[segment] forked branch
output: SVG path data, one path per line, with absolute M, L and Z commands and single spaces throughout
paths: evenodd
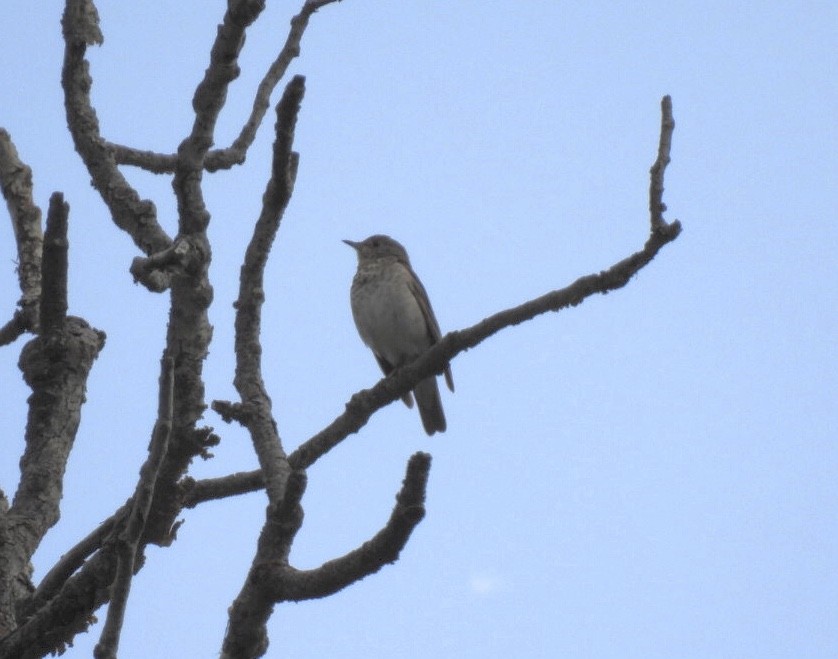
M 359 547 L 343 556 L 327 562 L 312 570 L 296 570 L 291 568 L 267 575 L 266 587 L 275 601 L 298 601 L 326 597 L 378 571 L 387 564 L 395 563 L 413 531 L 425 516 L 425 501 L 427 484 L 431 463 L 431 454 L 419 452 L 409 458 L 402 487 L 396 497 L 397 502 L 387 523 L 376 535 Z
M 285 42 L 275 60 L 270 66 L 257 87 L 250 115 L 244 123 L 239 134 L 229 147 L 211 150 L 207 154 L 204 163 L 205 171 L 212 172 L 228 169 L 243 163 L 270 106 L 270 98 L 279 81 L 284 77 L 292 61 L 300 55 L 302 39 L 311 17 L 318 9 L 341 0 L 306 0 L 299 13 L 292 18 L 290 30 Z M 118 163 L 137 167 L 153 173 L 161 174 L 174 172 L 177 161 L 177 154 L 163 154 L 134 148 L 119 144 L 108 143 Z

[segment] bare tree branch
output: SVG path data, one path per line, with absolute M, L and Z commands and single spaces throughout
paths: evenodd
M 281 50 L 258 86 L 251 113 L 240 133 L 229 148 L 213 152 L 207 160 L 206 167 L 209 172 L 230 168 L 233 164 L 240 164 L 244 162 L 248 150 L 252 143 L 270 105 L 270 97 L 276 86 L 285 74 L 291 62 L 300 54 L 302 37 L 308 25 L 311 15 L 320 8 L 338 0 L 307 0 L 299 13 L 291 19 L 291 29 Z
M 27 315 L 21 310 L 17 309 L 13 314 L 11 319 L 4 324 L 0 329 L 0 346 L 4 346 L 12 343 L 20 336 L 28 330 L 32 325 L 31 321 L 27 320 Z
M 254 576 L 265 563 L 286 565 L 293 539 L 302 522 L 301 500 L 305 486 L 305 473 L 290 470 L 271 412 L 271 402 L 266 392 L 261 372 L 261 309 L 264 298 L 263 282 L 265 266 L 285 209 L 291 197 L 297 172 L 298 156 L 292 149 L 296 121 L 305 90 L 304 77 L 296 75 L 288 84 L 276 109 L 275 139 L 273 151 L 272 172 L 264 193 L 262 209 L 246 252 L 241 272 L 239 297 L 236 303 L 236 372 L 234 383 L 243 401 L 234 414 L 248 429 L 260 464 L 269 502 L 265 521 L 248 578 L 230 609 L 229 624 L 222 651 L 223 656 L 253 656 L 243 648 L 258 648 L 267 643 L 264 627 L 273 609 L 273 602 L 262 597 Z M 215 409 L 230 410 L 230 404 L 218 403 Z
M 163 292 L 171 286 L 172 277 L 178 273 L 183 273 L 189 263 L 190 244 L 184 240 L 176 240 L 165 249 L 148 257 L 135 257 L 132 262 L 130 270 L 135 282 L 142 283 L 150 292 Z
M 241 397 L 242 421 L 250 432 L 267 487 L 269 502 L 276 504 L 284 497 L 285 481 L 290 473 L 271 413 L 271 402 L 266 392 L 261 372 L 261 309 L 264 299 L 263 283 L 265 266 L 283 214 L 292 194 L 297 169 L 298 155 L 292 151 L 295 124 L 305 90 L 303 76 L 296 76 L 289 82 L 277 107 L 276 136 L 273 156 L 272 173 L 265 190 L 262 209 L 246 252 L 241 272 L 239 297 L 236 303 L 235 340 L 236 364 L 235 386 Z
M 42 332 L 22 349 L 19 365 L 26 382 L 32 389 L 25 436 L 26 446 L 20 463 L 21 478 L 10 510 L 0 513 L 3 541 L 0 545 L 0 583 L 15 584 L 28 580 L 31 573 L 30 560 L 45 534 L 59 520 L 65 468 L 79 425 L 81 407 L 85 399 L 86 381 L 93 362 L 104 345 L 105 334 L 95 330 L 80 318 L 66 317 L 67 207 L 59 193 L 52 196 L 47 222 L 42 278 L 44 285 L 40 312 L 43 322 Z
M 99 27 L 99 18 L 98 11 L 92 0 L 75 0 L 67 3 L 65 11 L 65 17 L 72 27 L 75 39 L 87 45 L 100 45 L 104 42 L 104 38 Z
M 653 232 L 660 230 L 667 231 L 668 227 L 663 215 L 667 208 L 663 202 L 664 184 L 664 177 L 666 168 L 670 162 L 671 145 L 675 124 L 672 112 L 672 103 L 670 95 L 662 97 L 661 106 L 661 128 L 657 159 L 650 169 L 650 189 L 649 194 L 651 227 Z M 675 225 L 680 226 L 676 220 Z
M 264 588 L 263 578 L 266 572 L 276 573 L 287 567 L 291 543 L 302 522 L 303 513 L 300 503 L 306 484 L 305 474 L 301 471 L 293 471 L 287 479 L 284 497 L 278 504 L 269 503 L 266 513 L 266 522 L 263 526 L 257 544 L 257 551 L 244 585 L 229 610 L 229 620 L 220 655 L 222 659 L 232 659 L 261 656 L 266 651 L 268 643 L 266 624 L 273 611 L 274 602 Z
M 175 361 L 173 430 L 169 451 L 161 468 L 144 540 L 165 544 L 171 542 L 174 520 L 180 511 L 178 483 L 194 457 L 205 452 L 206 446 L 216 441 L 210 429 L 196 427 L 205 409 L 203 367 L 212 335 L 207 313 L 214 293 L 207 274 L 212 256 L 206 230 L 210 217 L 204 202 L 202 187 L 203 161 L 212 142 L 217 119 L 226 99 L 227 87 L 238 74 L 237 60 L 247 27 L 256 19 L 264 7 L 262 0 L 231 0 L 211 50 L 210 64 L 193 97 L 195 119 L 191 132 L 178 147 L 178 161 L 172 185 L 177 201 L 179 222 L 178 242 L 184 244 L 177 256 L 184 266 L 171 277 L 170 317 L 166 340 L 167 352 Z
M 204 231 L 206 215 L 200 192 L 200 169 L 201 153 L 211 141 L 214 118 L 223 103 L 226 87 L 242 37 L 242 25 L 229 26 L 248 12 L 261 11 L 260 3 L 237 2 L 228 11 L 228 30 L 221 30 L 211 65 L 223 72 L 208 72 L 209 84 L 200 85 L 195 100 L 203 106 L 191 139 L 186 140 L 181 177 L 176 186 L 182 212 L 181 229 L 188 247 L 196 254 L 172 286 L 172 311 L 167 342 L 175 361 L 175 392 L 172 449 L 162 464 L 142 542 L 168 543 L 172 537 L 173 521 L 179 510 L 177 482 L 193 457 L 218 440 L 209 429 L 196 428 L 195 424 L 205 409 L 201 368 L 211 333 L 205 311 L 213 296 L 207 278 L 209 250 Z M 148 255 L 164 251 L 172 242 L 154 227 L 153 206 L 137 207 L 137 197 L 118 172 L 110 152 L 103 145 L 89 97 L 90 80 L 84 55 L 86 46 L 98 32 L 93 4 L 84 0 L 68 0 L 63 22 L 66 45 L 63 79 L 70 126 L 78 149 L 91 173 L 93 180 L 121 227 L 128 231 Z M 66 581 L 58 594 L 35 613 L 33 617 L 0 644 L 0 649 L 10 657 L 30 648 L 57 648 L 88 624 L 90 612 L 108 598 L 108 587 L 114 577 L 116 564 L 113 551 L 103 549 L 85 563 L 79 573 Z M 197 162 L 198 176 L 191 176 Z
M 121 631 L 141 536 L 144 529 L 160 467 L 167 451 L 172 425 L 173 389 L 174 379 L 173 374 L 174 366 L 171 358 L 164 356 L 161 365 L 160 397 L 158 408 L 158 418 L 153 431 L 148 458 L 141 469 L 140 476 L 132 501 L 132 506 L 124 529 L 116 538 L 118 562 L 115 579 L 111 587 L 111 597 L 106 621 L 94 653 L 95 659 L 116 659 Z
M 114 550 L 106 548 L 99 551 L 87 561 L 79 572 L 67 580 L 56 596 L 51 599 L 33 615 L 5 637 L 0 637 L 0 657 L 19 659 L 35 659 L 51 652 L 62 653 L 75 635 L 86 630 L 95 620 L 91 613 L 108 599 L 110 586 L 115 574 L 117 561 Z
M 46 333 L 57 331 L 62 327 L 66 317 L 68 305 L 67 295 L 68 273 L 68 254 L 67 225 L 70 206 L 65 202 L 61 193 L 57 192 L 51 195 L 43 248 L 42 281 L 43 286 L 40 309 L 41 330 Z
M 13 341 L 25 331 L 37 331 L 39 325 L 39 306 L 41 294 L 41 268 L 42 248 L 41 209 L 33 202 L 32 169 L 22 162 L 8 132 L 0 127 L 0 184 L 9 212 L 17 245 L 19 286 L 22 295 L 18 304 L 19 309 L 0 331 L 0 345 L 5 345 Z
M 227 169 L 244 163 L 248 150 L 252 144 L 270 106 L 270 98 L 276 86 L 284 76 L 291 62 L 300 55 L 302 38 L 310 20 L 311 15 L 321 8 L 340 0 L 306 0 L 299 13 L 291 19 L 291 28 L 284 44 L 278 55 L 258 85 L 251 112 L 237 137 L 229 147 L 209 151 L 204 162 L 204 169 L 209 172 Z M 171 173 L 175 171 L 178 157 L 174 154 L 161 154 L 146 150 L 135 149 L 124 145 L 107 143 L 118 163 L 138 167 L 153 173 Z
M 60 559 L 43 578 L 30 599 L 22 608 L 22 617 L 27 618 L 40 609 L 53 597 L 74 573 L 84 565 L 86 559 L 99 549 L 112 534 L 115 527 L 120 524 L 130 509 L 129 504 L 124 505 L 77 544 L 62 555 Z
M 207 501 L 222 499 L 237 495 L 254 492 L 263 489 L 265 484 L 261 469 L 251 471 L 234 473 L 223 477 L 197 480 L 187 477 L 181 482 L 182 504 L 185 508 L 192 508 Z
M 204 410 L 201 368 L 211 333 L 206 310 L 213 296 L 207 277 L 209 250 L 205 232 L 207 215 L 200 188 L 200 174 L 203 157 L 212 141 L 212 130 L 226 94 L 226 88 L 237 72 L 235 60 L 243 38 L 243 30 L 262 10 L 262 2 L 241 1 L 231 3 L 215 45 L 209 71 L 195 94 L 197 117 L 191 136 L 184 141 L 179 152 L 180 162 L 174 184 L 181 214 L 181 240 L 187 243 L 189 260 L 172 280 L 172 307 L 167 344 L 174 358 L 175 393 L 171 449 L 161 467 L 147 524 L 141 543 L 154 542 L 165 545 L 172 538 L 173 520 L 181 508 L 177 483 L 191 460 L 218 441 L 211 430 L 194 426 Z M 108 598 L 109 586 L 116 572 L 116 555 L 106 546 L 86 561 L 75 576 L 66 578 L 75 561 L 68 562 L 41 596 L 48 597 L 62 580 L 66 579 L 58 593 L 32 612 L 32 617 L 0 643 L 0 653 L 9 656 L 58 648 L 89 623 L 89 614 Z M 94 5 L 82 0 L 68 0 L 64 21 L 67 50 L 64 73 L 65 91 L 68 98 L 68 120 L 80 124 L 74 134 L 94 179 L 102 181 L 118 173 L 110 155 L 102 146 L 88 94 L 90 83 L 83 51 L 95 24 L 89 11 Z M 167 249 L 171 241 L 156 241 L 146 253 L 157 255 Z M 79 548 L 76 559 L 99 541 L 99 534 L 92 534 L 91 542 Z M 91 153 L 83 153 L 85 147 L 91 147 Z
M 26 592 L 31 586 L 30 582 L 32 569 L 30 569 L 21 574 L 17 566 L 7 565 L 9 550 L 5 548 L 11 544 L 12 538 L 10 533 L 8 516 L 9 506 L 8 500 L 4 492 L 0 489 L 0 638 L 6 635 L 17 626 L 16 611 L 18 601 L 26 597 Z
M 132 509 L 133 499 L 129 499 L 127 503 L 121 507 L 112 515 L 72 548 L 65 552 L 53 568 L 44 576 L 31 598 L 22 608 L 24 617 L 28 617 L 45 605 L 50 600 L 75 572 L 83 566 L 86 559 L 103 546 L 108 539 L 113 535 L 115 528 L 124 525 L 125 519 Z M 186 483 L 195 482 L 189 478 L 184 478 L 183 491 L 190 491 Z M 203 443 L 210 444 L 215 443 L 217 438 L 213 435 Z M 199 494 L 205 492 L 207 488 L 199 486 L 194 489 Z M 257 479 L 262 483 L 261 472 L 257 472 Z
M 88 45 L 102 42 L 102 36 L 98 26 L 98 15 L 91 0 L 67 0 L 62 22 L 65 45 L 64 65 L 62 71 L 62 85 L 64 90 L 67 121 L 76 149 L 83 160 L 92 178 L 92 182 L 107 206 L 116 225 L 130 235 L 137 246 L 148 255 L 166 248 L 172 241 L 158 224 L 154 204 L 147 200 L 142 200 L 118 170 L 113 155 L 100 135 L 97 117 L 90 100 L 91 78 L 88 71 L 89 66 L 85 56 Z
M 87 375 L 105 340 L 104 334 L 91 328 L 82 319 L 69 317 L 50 333 L 37 337 L 24 347 L 20 360 L 20 366 L 27 384 L 33 389 L 26 434 L 26 448 L 21 463 L 21 480 L 9 514 L 20 525 L 21 533 L 28 537 L 24 545 L 30 557 L 44 533 L 58 520 L 64 469 L 78 426 L 81 405 L 83 401 Z M 47 235 L 52 232 L 48 224 Z
M 201 188 L 201 174 L 207 152 L 213 143 L 214 131 L 220 111 L 224 105 L 229 84 L 239 76 L 238 55 L 244 43 L 245 31 L 256 19 L 264 8 L 264 0 L 236 0 L 230 2 L 212 48 L 210 64 L 203 79 L 197 86 L 192 103 L 195 115 L 191 134 L 179 145 L 173 187 L 178 203 L 178 211 L 181 233 L 189 235 L 205 231 L 210 216 L 204 206 Z
M 397 498 L 397 503 L 386 525 L 371 539 L 358 548 L 339 558 L 328 562 L 313 570 L 296 570 L 287 564 L 287 545 L 284 560 L 271 559 L 269 551 L 284 540 L 292 538 L 302 520 L 291 513 L 291 509 L 297 509 L 302 493 L 294 484 L 294 478 L 290 478 L 286 500 L 279 514 L 264 527 L 259 540 L 259 548 L 243 589 L 230 610 L 230 619 L 221 652 L 221 659 L 262 656 L 268 649 L 267 622 L 275 604 L 284 601 L 300 601 L 328 596 L 396 561 L 414 529 L 425 515 L 424 503 L 431 456 L 421 452 L 413 455 L 408 462 L 405 479 Z M 283 523 L 291 527 L 283 534 Z
M 431 464 L 431 455 L 419 451 L 409 459 L 402 487 L 396 498 L 397 503 L 386 525 L 372 538 L 356 549 L 341 557 L 327 562 L 314 570 L 295 570 L 291 568 L 279 571 L 266 571 L 266 588 L 275 601 L 298 601 L 326 597 L 378 571 L 387 564 L 395 563 L 413 531 L 425 516 L 425 500 L 427 483 Z

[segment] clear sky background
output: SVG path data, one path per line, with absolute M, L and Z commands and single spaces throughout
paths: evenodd
M 339 414 L 351 394 L 378 381 L 378 366 L 355 332 L 347 297 L 356 257 L 341 241 L 386 232 L 406 244 L 444 331 L 471 325 L 493 312 L 606 268 L 640 247 L 648 233 L 648 171 L 657 150 L 661 96 L 671 93 L 677 126 L 666 186 L 667 218 L 683 221 L 683 235 L 622 290 L 503 333 L 452 362 L 457 394 L 443 393 L 449 432 L 428 439 L 415 412 L 394 403 L 310 470 L 305 522 L 291 557 L 303 569 L 351 550 L 376 532 L 389 516 L 408 456 L 419 449 L 433 454 L 426 515 L 398 563 L 326 600 L 278 607 L 270 623 L 270 657 L 434 657 L 725 658 L 838 656 L 838 9 L 834 2 L 520 2 L 347 0 L 315 14 L 292 72 L 308 76 L 295 147 L 302 154 L 297 185 L 268 268 L 263 344 L 266 377 L 285 447 L 291 450 Z M 137 248 L 111 222 L 66 132 L 61 89 L 60 1 L 5 0 L 0 8 L 0 120 L 33 170 L 38 202 L 45 211 L 50 192 L 61 189 L 70 203 L 71 311 L 108 333 L 107 345 L 93 368 L 76 449 L 68 465 L 62 517 L 37 554 L 36 577 L 131 495 L 154 421 L 159 358 L 164 344 L 167 299 L 133 284 L 128 268 Z M 226 2 L 137 3 L 99 2 L 105 45 L 90 52 L 94 100 L 106 138 L 171 153 L 191 126 L 190 101 Z M 124 659 L 170 656 L 211 657 L 219 651 L 228 607 L 242 585 L 265 511 L 261 492 L 188 511 L 174 547 L 148 549 L 148 563 L 134 581 L 120 655 Z M 232 303 L 237 293 L 238 269 L 269 172 L 271 116 L 241 168 L 204 177 L 214 245 L 215 335 L 206 369 L 208 400 L 233 398 Z M 218 146 L 228 145 L 247 115 L 256 85 L 283 41 L 300 2 L 272 2 L 248 37 L 217 135 Z M 0 350 L 3 396 L 1 485 L 14 492 L 28 394 L 16 369 L 22 341 Z M 217 476 L 257 466 L 247 436 L 208 411 L 206 419 L 223 437 L 213 460 L 194 464 L 193 477 Z M 12 233 L 4 210 L 0 227 L 0 310 L 8 320 L 18 297 Z M 168 230 L 176 226 L 169 178 L 125 171 L 142 196 L 153 199 Z M 98 625 L 67 656 L 90 656 Z

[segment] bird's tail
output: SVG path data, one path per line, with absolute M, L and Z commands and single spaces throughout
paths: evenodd
M 430 377 L 420 382 L 413 391 L 415 397 L 422 422 L 425 430 L 428 435 L 433 435 L 436 431 L 443 432 L 446 430 L 446 420 L 442 406 L 436 377 Z

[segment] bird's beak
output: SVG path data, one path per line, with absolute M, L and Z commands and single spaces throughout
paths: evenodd
M 357 251 L 359 249 L 360 243 L 358 242 L 353 241 L 349 240 L 343 240 L 343 242 L 351 247 Z

